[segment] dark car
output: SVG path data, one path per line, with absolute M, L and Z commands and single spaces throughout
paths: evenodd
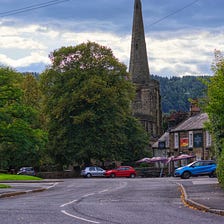
M 16 173 L 19 175 L 28 175 L 35 176 L 35 172 L 33 167 L 24 167 L 20 168 L 20 170 Z
M 187 179 L 193 176 L 209 175 L 209 177 L 213 177 L 215 176 L 216 166 L 217 166 L 215 162 L 216 161 L 210 160 L 201 160 L 199 161 L 195 161 L 185 166 L 177 168 L 175 171 L 174 176 L 178 177 L 178 176 L 182 178 L 183 179 Z
M 136 176 L 136 172 L 134 168 L 130 166 L 121 166 L 117 168 L 118 169 L 107 170 L 105 174 L 106 177 L 113 177 L 111 178 L 118 177 L 126 177 L 135 178 Z
M 99 167 L 95 166 L 91 166 L 89 167 L 85 167 L 85 169 L 81 170 L 81 176 L 86 177 L 95 177 L 102 176 L 100 177 L 104 176 L 105 172 L 105 170 Z

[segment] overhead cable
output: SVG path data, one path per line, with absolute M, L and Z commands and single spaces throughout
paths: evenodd
M 4 17 L 13 15 L 23 13 L 29 11 L 35 10 L 41 8 L 47 7 L 53 5 L 54 5 L 65 2 L 69 1 L 71 0 L 53 0 L 43 3 L 35 4 L 21 8 L 13 10 L 11 10 L 3 12 L 0 13 L 0 17 Z
M 197 2 L 201 0 L 196 0 L 192 2 L 177 10 L 171 13 L 166 16 L 162 17 L 162 18 L 157 20 L 149 25 L 149 27 L 150 27 L 164 20 L 169 17 L 174 15 L 180 12 L 181 11 L 182 11 L 187 8 L 191 6 Z

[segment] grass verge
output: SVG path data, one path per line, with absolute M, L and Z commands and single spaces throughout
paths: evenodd
M 4 174 L 0 174 L 0 181 L 3 180 L 16 180 L 14 181 L 19 180 L 41 180 L 43 179 L 38 177 L 32 176 L 22 175 L 18 175 Z
M 4 184 L 0 184 L 0 188 L 11 188 L 11 186 Z

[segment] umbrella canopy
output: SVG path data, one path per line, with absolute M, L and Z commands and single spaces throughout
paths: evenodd
M 144 163 L 142 162 L 149 163 L 160 162 L 164 162 L 165 163 L 168 159 L 165 157 L 153 157 L 151 158 L 144 158 L 140 160 L 136 161 L 136 163 Z
M 149 163 L 150 159 L 151 158 L 145 158 L 141 159 L 135 162 L 138 163 Z
M 172 159 L 176 158 L 174 156 L 170 156 L 167 160 L 166 162 L 167 164 L 171 162 L 172 161 L 174 160 Z
M 182 154 L 178 156 L 171 159 L 171 160 L 176 161 L 186 159 L 193 158 L 196 156 L 194 155 Z
M 168 159 L 165 157 L 152 157 L 149 162 L 151 163 L 158 162 L 166 162 Z

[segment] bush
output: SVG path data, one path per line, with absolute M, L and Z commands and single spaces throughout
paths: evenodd
M 224 150 L 222 150 L 221 155 L 218 160 L 217 173 L 217 175 L 219 182 L 224 189 Z

